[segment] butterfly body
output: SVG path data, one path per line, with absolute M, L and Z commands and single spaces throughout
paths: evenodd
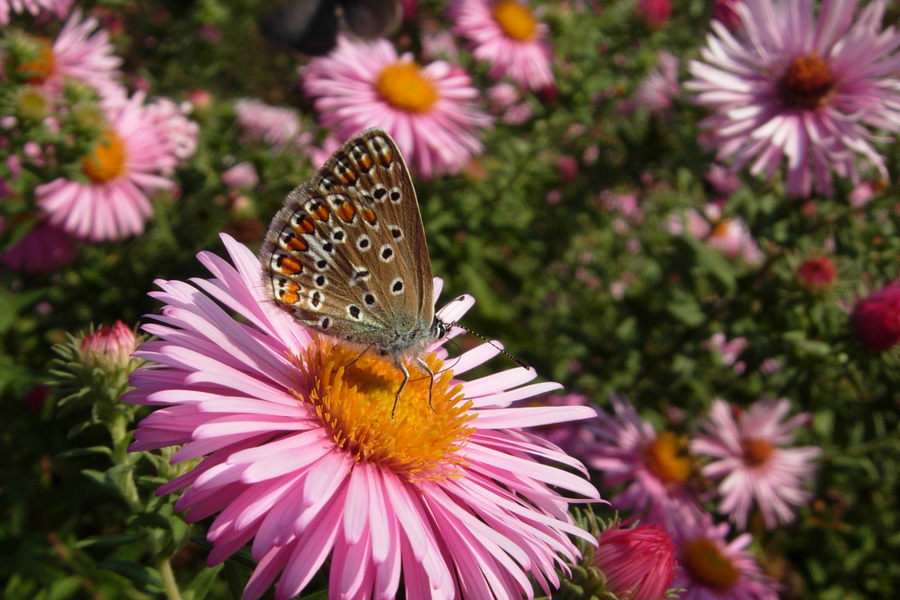
M 264 285 L 273 301 L 305 326 L 341 340 L 377 350 L 382 355 L 392 358 L 405 377 L 401 390 L 409 376 L 403 361 L 410 357 L 433 377 L 421 357 L 428 346 L 445 335 L 447 326 L 434 314 L 433 280 L 425 236 L 414 187 L 404 161 L 394 141 L 381 129 L 369 129 L 346 142 L 311 179 L 291 192 L 272 222 L 260 251 Z

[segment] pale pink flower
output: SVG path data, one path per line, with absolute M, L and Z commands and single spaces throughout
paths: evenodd
M 555 80 L 551 69 L 552 53 L 547 41 L 548 27 L 536 19 L 527 2 L 519 0 L 455 0 L 448 6 L 448 12 L 454 23 L 452 31 L 458 35 L 472 41 L 474 58 L 491 65 L 489 75 L 494 78 L 507 77 L 526 88 L 537 91 L 555 87 Z
M 817 11 L 814 0 L 758 0 L 740 3 L 736 8 L 744 28 L 735 35 L 719 21 L 713 21 L 701 61 L 691 61 L 690 69 L 695 78 L 684 86 L 697 92 L 696 103 L 711 108 L 715 113 L 701 124 L 709 130 L 719 160 L 731 159 L 736 169 L 751 164 L 750 172 L 771 178 L 785 161 L 787 192 L 793 196 L 809 196 L 813 190 L 831 196 L 833 175 L 859 183 L 859 169 L 873 168 L 880 177 L 888 178 L 884 158 L 872 145 L 876 142 L 888 142 L 893 138 L 879 136 L 876 131 L 900 132 L 900 53 L 900 37 L 893 28 L 880 29 L 886 0 L 874 0 L 856 14 L 856 0 L 824 0 Z
M 669 221 L 668 228 L 671 233 L 679 235 L 687 231 L 692 237 L 706 242 L 709 246 L 720 250 L 730 258 L 742 257 L 745 262 L 752 264 L 760 262 L 763 257 L 762 253 L 744 221 L 738 217 L 728 218 L 723 218 L 720 207 L 712 203 L 706 206 L 702 215 L 693 209 L 686 210 L 683 217 L 674 215 Z
M 272 106 L 256 99 L 241 98 L 235 101 L 234 106 L 237 125 L 242 131 L 244 140 L 254 142 L 263 142 L 277 150 L 283 150 L 289 147 L 303 149 L 312 142 L 312 135 L 308 132 L 303 131 L 297 112 L 289 108 Z
M 479 94 L 466 72 L 443 61 L 435 61 L 425 66 L 418 65 L 409 53 L 399 56 L 388 40 L 354 41 L 340 35 L 337 47 L 327 56 L 314 59 L 300 70 L 305 92 L 314 98 L 321 124 L 332 129 L 338 139 L 347 139 L 370 127 L 380 127 L 393 137 L 407 161 L 422 177 L 429 178 L 435 175 L 459 173 L 473 157 L 482 152 L 481 131 L 490 126 L 491 118 L 473 105 Z
M 602 472 L 605 486 L 623 486 L 623 490 L 611 500 L 613 507 L 621 511 L 631 510 L 640 519 L 671 526 L 670 520 L 685 514 L 700 515 L 702 511 L 688 488 L 688 483 L 693 473 L 693 461 L 676 435 L 670 432 L 658 434 L 651 423 L 642 419 L 628 400 L 614 395 L 611 399 L 613 415 L 601 411 L 599 418 L 585 425 L 597 440 L 581 457 L 587 465 Z
M 880 181 L 864 181 L 853 188 L 850 194 L 850 202 L 852 206 L 858 208 L 866 206 L 875 196 L 884 191 L 887 186 L 886 182 Z
M 691 442 L 691 448 L 695 453 L 713 457 L 713 461 L 703 468 L 703 474 L 714 480 L 720 480 L 718 491 L 722 498 L 718 511 L 729 516 L 739 529 L 746 529 L 748 515 L 754 506 L 758 507 L 766 527 L 773 530 L 779 523 L 789 523 L 795 518 L 794 509 L 808 503 L 812 494 L 804 488 L 814 478 L 815 466 L 811 463 L 822 453 L 819 447 L 785 447 L 794 442 L 794 431 L 809 422 L 810 414 L 802 413 L 786 419 L 791 409 L 791 402 L 785 398 L 775 401 L 758 401 L 742 412 L 722 400 L 715 400 L 707 418 L 701 425 L 703 431 Z
M 133 330 L 119 319 L 113 326 L 102 326 L 97 330 L 85 335 L 81 342 L 80 348 L 83 360 L 87 365 L 110 369 L 119 368 L 127 368 L 132 359 L 131 355 L 137 347 L 137 339 Z
M 244 161 L 235 165 L 223 172 L 221 178 L 223 183 L 228 187 L 237 189 L 242 188 L 251 188 L 256 186 L 259 182 L 259 177 L 255 167 L 251 162 Z
M 737 337 L 729 341 L 723 333 L 717 332 L 701 344 L 704 349 L 716 351 L 720 357 L 722 364 L 729 366 L 734 364 L 738 357 L 746 347 L 748 343 L 747 339 L 743 337 Z
M 673 100 L 679 96 L 681 92 L 678 76 L 679 60 L 673 55 L 666 51 L 660 51 L 657 56 L 657 66 L 641 83 L 635 92 L 634 101 L 636 105 L 645 109 L 652 113 L 664 113 L 673 107 Z
M 733 195 L 740 190 L 742 183 L 738 176 L 731 170 L 719 164 L 712 164 L 704 178 L 706 182 L 710 185 L 717 195 L 723 198 L 727 198 Z
M 598 537 L 598 547 L 594 553 L 594 563 L 603 573 L 607 581 L 606 589 L 620 598 L 631 600 L 662 600 L 671 586 L 676 573 L 675 547 L 670 533 L 660 525 L 651 524 L 625 528 L 622 523 L 600 533 Z
M 27 274 L 34 274 L 52 272 L 71 262 L 76 257 L 76 248 L 70 236 L 60 229 L 49 224 L 43 219 L 19 240 L 0 254 L 0 260 L 7 268 Z
M 52 13 L 59 18 L 63 18 L 70 11 L 73 0 L 0 0 L 0 25 L 8 25 L 10 21 L 10 16 L 11 12 L 20 14 L 26 11 L 33 15 L 37 15 L 43 11 L 47 11 Z
M 159 339 L 141 345 L 135 356 L 158 364 L 135 371 L 125 401 L 157 407 L 137 428 L 132 451 L 178 446 L 172 462 L 195 461 L 185 474 L 158 489 L 160 495 L 185 489 L 175 506 L 190 523 L 216 515 L 206 534 L 213 546 L 207 564 L 217 565 L 247 544 L 257 564 L 242 598 L 258 599 L 280 575 L 274 598 L 284 600 L 299 594 L 328 560 L 330 599 L 394 598 L 403 580 L 405 598 L 533 598 L 532 580 L 547 594 L 560 583 L 556 570 L 578 554 L 570 535 L 594 539 L 572 522 L 563 490 L 596 502 L 598 492 L 576 472 L 584 469 L 578 462 L 523 428 L 588 418 L 596 414 L 592 408 L 516 406 L 520 401 L 559 386 L 551 383 L 522 386 L 536 374 L 521 367 L 467 382 L 453 378 L 498 354 L 498 348 L 486 343 L 449 360 L 440 340 L 425 354 L 437 376 L 411 378 L 392 413 L 400 371 L 381 357 L 312 334 L 264 295 L 259 259 L 247 248 L 223 235 L 232 263 L 204 251 L 198 258 L 215 276 L 210 280 L 157 281 L 163 291 L 151 294 L 165 305 L 160 316 L 143 328 Z M 437 313 L 444 322 L 456 322 L 475 301 L 464 295 Z
M 685 590 L 679 596 L 679 600 L 778 600 L 779 584 L 763 572 L 757 560 L 747 549 L 753 538 L 749 533 L 741 534 L 729 542 L 727 538 L 729 531 L 728 523 L 714 525 L 711 516 L 704 513 L 703 518 L 676 519 L 677 525 L 672 529 L 675 542 L 677 559 L 679 567 L 672 588 Z
M 153 99 L 148 105 L 147 109 L 153 117 L 157 120 L 161 130 L 165 132 L 168 143 L 171 149 L 170 153 L 176 157 L 180 163 L 184 163 L 196 153 L 199 134 L 199 125 L 187 117 L 189 107 L 181 107 L 169 98 L 161 97 Z
M 121 75 L 118 70 L 123 60 L 114 54 L 114 47 L 110 41 L 108 32 L 102 29 L 96 31 L 99 24 L 96 18 L 90 17 L 82 20 L 81 10 L 75 10 L 47 52 L 27 67 L 40 74 L 35 79 L 48 89 L 61 92 L 66 78 L 78 80 L 95 89 L 104 102 L 114 104 L 124 103 L 127 93 L 120 82 Z
M 307 153 L 314 167 L 319 168 L 328 160 L 332 154 L 340 148 L 341 143 L 333 136 L 329 135 L 322 141 L 321 145 L 315 146 L 309 146 Z
M 146 194 L 161 189 L 172 189 L 173 181 L 161 175 L 174 169 L 176 159 L 168 142 L 167 134 L 143 105 L 143 93 L 136 93 L 127 103 L 108 111 L 108 129 L 99 136 L 91 153 L 85 156 L 82 162 L 82 173 L 90 180 L 86 183 L 60 178 L 36 188 L 35 193 L 39 206 L 48 214 L 50 223 L 63 229 L 76 237 L 92 241 L 115 240 L 143 233 L 145 222 L 152 216 L 152 207 Z

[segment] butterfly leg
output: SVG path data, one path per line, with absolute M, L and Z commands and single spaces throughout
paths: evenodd
M 391 417 L 391 421 L 393 422 L 396 409 L 399 398 L 402 392 L 410 378 L 408 370 L 402 360 L 397 360 L 396 365 L 398 369 L 402 372 L 404 378 L 398 389 L 396 393 L 394 404 L 392 410 Z
M 437 412 L 436 411 L 433 406 L 432 401 L 432 392 L 434 381 L 434 373 L 428 364 L 424 360 L 417 356 L 415 359 L 420 368 L 424 370 L 429 376 L 430 381 L 429 388 L 429 405 L 433 412 Z

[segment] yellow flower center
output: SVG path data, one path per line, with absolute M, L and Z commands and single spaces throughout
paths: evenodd
M 34 60 L 21 64 L 16 67 L 16 71 L 25 77 L 27 83 L 36 84 L 41 84 L 53 74 L 55 65 L 55 58 L 50 40 L 37 37 L 35 41 L 39 44 Z
M 744 462 L 752 466 L 759 466 L 767 462 L 774 450 L 774 446 L 768 441 L 764 439 L 754 438 L 743 440 L 742 445 Z
M 826 61 L 821 58 L 815 53 L 797 57 L 791 62 L 778 83 L 778 91 L 782 102 L 786 107 L 809 110 L 813 110 L 824 104 L 830 99 L 835 87 L 833 76 Z
M 408 112 L 419 113 L 427 111 L 438 100 L 439 96 L 435 83 L 428 77 L 422 74 L 420 67 L 416 62 L 399 62 L 389 65 L 382 70 L 376 82 L 376 89 L 383 99 L 395 107 Z
M 537 34 L 537 22 L 529 8 L 516 0 L 499 0 L 493 7 L 493 17 L 506 36 L 516 41 L 527 42 L 533 40 Z
M 684 450 L 684 446 L 673 432 L 662 432 L 655 441 L 643 450 L 643 459 L 648 469 L 664 483 L 684 483 L 691 476 L 691 460 Z
M 730 221 L 726 219 L 721 220 L 715 225 L 710 234 L 710 238 L 718 238 L 725 237 L 729 234 L 730 228 Z
M 330 431 L 336 445 L 359 461 L 378 464 L 409 480 L 436 480 L 460 476 L 464 461 L 458 452 L 475 429 L 468 424 L 475 416 L 468 412 L 472 402 L 463 400 L 462 385 L 450 387 L 452 371 L 443 369 L 443 362 L 432 353 L 424 359 L 435 374 L 429 398 L 430 377 L 411 361 L 406 365 L 411 376 L 396 403 L 396 410 L 392 418 L 397 391 L 404 377 L 395 365 L 384 358 L 336 344 L 324 338 L 318 338 L 306 351 L 298 366 L 310 391 L 307 397 L 297 396 L 313 405 L 319 417 Z
M 91 153 L 84 157 L 82 163 L 82 172 L 94 183 L 106 183 L 122 175 L 125 170 L 126 150 L 123 140 L 112 130 L 105 130 L 98 138 Z
M 689 572 L 692 579 L 716 590 L 728 590 L 738 582 L 741 574 L 729 558 L 710 540 L 703 538 L 697 538 L 686 543 L 682 552 L 681 566 Z

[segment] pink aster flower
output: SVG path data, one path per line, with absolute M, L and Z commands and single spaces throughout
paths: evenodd
M 95 241 L 120 239 L 142 233 L 146 221 L 152 216 L 152 207 L 145 194 L 160 189 L 171 189 L 174 183 L 160 174 L 174 169 L 176 159 L 168 142 L 167 133 L 160 128 L 159 123 L 143 105 L 144 94 L 138 92 L 125 104 L 108 112 L 108 127 L 98 138 L 91 153 L 83 158 L 81 170 L 89 182 L 85 183 L 61 178 L 37 187 L 35 193 L 39 205 L 49 216 L 50 223 L 61 228 L 78 238 Z
M 578 462 L 522 428 L 591 417 L 596 413 L 588 407 L 518 407 L 516 402 L 559 386 L 551 383 L 522 386 L 535 372 L 520 367 L 468 382 L 454 378 L 499 353 L 493 345 L 482 345 L 449 360 L 439 341 L 425 357 L 437 376 L 411 378 L 391 415 L 402 374 L 386 359 L 312 334 L 263 295 L 259 260 L 249 249 L 223 235 L 233 264 L 206 252 L 198 257 L 215 277 L 205 280 L 157 282 L 163 291 L 152 294 L 165 304 L 158 322 L 144 328 L 160 339 L 143 344 L 135 355 L 158 364 L 134 373 L 126 401 L 158 407 L 137 429 L 132 451 L 178 446 L 173 462 L 200 460 L 190 471 L 158 489 L 161 494 L 186 489 L 176 504 L 190 523 L 217 514 L 206 535 L 214 546 L 207 563 L 217 564 L 247 544 L 258 564 L 244 592 L 244 600 L 258 599 L 281 573 L 274 597 L 283 600 L 299 594 L 329 557 L 329 598 L 394 598 L 403 579 L 406 598 L 534 598 L 530 577 L 547 593 L 559 584 L 555 569 L 578 553 L 569 535 L 593 539 L 573 524 L 562 489 L 597 501 L 596 490 L 581 477 L 550 463 L 583 470 Z M 463 296 L 438 312 L 443 321 L 456 321 L 474 302 Z
M 233 166 L 224 172 L 221 177 L 223 183 L 227 186 L 235 189 L 255 187 L 259 182 L 259 177 L 255 167 L 252 162 L 244 161 Z
M 702 343 L 703 348 L 716 351 L 720 357 L 723 364 L 727 366 L 733 365 L 748 344 L 747 338 L 741 337 L 737 337 L 729 341 L 723 333 L 717 332 Z
M 815 466 L 810 463 L 822 453 L 818 447 L 784 447 L 793 442 L 795 429 L 809 422 L 810 414 L 803 413 L 784 420 L 791 408 L 791 402 L 785 398 L 773 402 L 757 401 L 746 411 L 736 415 L 737 408 L 722 400 L 716 400 L 710 409 L 708 419 L 701 423 L 703 431 L 691 442 L 691 448 L 695 453 L 713 457 L 713 461 L 703 468 L 703 475 L 719 481 L 719 494 L 723 497 L 718 510 L 728 515 L 740 530 L 746 529 L 748 515 L 754 505 L 760 509 L 766 528 L 773 529 L 780 523 L 788 523 L 794 520 L 794 508 L 807 504 L 813 494 L 803 488 L 814 478 Z
M 33 15 L 37 15 L 44 10 L 52 13 L 59 18 L 63 18 L 70 11 L 73 0 L 0 0 L 0 25 L 9 25 L 10 12 L 19 13 L 28 12 Z
M 164 133 L 170 148 L 170 152 L 180 163 L 184 163 L 196 153 L 199 134 L 199 125 L 187 117 L 190 106 L 179 106 L 173 100 L 163 97 L 158 97 L 148 104 L 147 109 L 158 122 L 159 126 Z
M 434 175 L 459 173 L 473 157 L 483 151 L 479 138 L 482 130 L 490 126 L 491 118 L 471 104 L 479 95 L 466 72 L 443 61 L 435 61 L 423 67 L 414 62 L 410 54 L 398 56 L 393 46 L 386 40 L 367 42 L 350 40 L 341 36 L 335 49 L 327 56 L 313 60 L 300 71 L 306 93 L 315 99 L 315 104 L 321 124 L 332 129 L 337 138 L 346 139 L 372 126 L 381 127 L 393 137 L 406 158 L 423 177 L 430 178 Z
M 675 216 L 669 220 L 669 232 L 678 235 L 684 233 L 686 224 L 687 232 L 693 237 L 704 241 L 711 247 L 720 250 L 730 258 L 742 257 L 745 262 L 752 264 L 761 262 L 763 255 L 746 224 L 739 218 L 724 218 L 718 205 L 711 203 L 706 206 L 703 215 L 692 209 L 686 211 L 683 218 L 679 216 Z
M 27 274 L 47 273 L 55 271 L 72 261 L 76 255 L 76 247 L 68 234 L 60 229 L 49 224 L 43 219 L 18 241 L 0 254 L 0 260 L 7 268 Z
M 308 132 L 303 131 L 297 112 L 289 108 L 272 106 L 255 99 L 242 98 L 235 101 L 234 106 L 237 125 L 242 131 L 244 139 L 248 141 L 261 141 L 278 150 L 282 150 L 288 147 L 293 147 L 303 149 L 312 141 L 312 135 Z
M 886 1 L 874 0 L 856 15 L 857 0 L 824 0 L 816 13 L 813 0 L 757 0 L 736 6 L 744 28 L 736 35 L 720 22 L 715 20 L 700 61 L 691 61 L 690 69 L 695 78 L 685 86 L 697 92 L 697 102 L 715 112 L 701 124 L 710 130 L 719 159 L 731 159 L 736 169 L 752 163 L 751 172 L 771 178 L 785 158 L 787 192 L 793 196 L 809 196 L 812 190 L 831 195 L 833 173 L 858 184 L 860 168 L 873 168 L 883 178 L 888 178 L 884 160 L 872 144 L 892 139 L 878 136 L 875 131 L 900 132 L 900 53 L 900 37 L 892 27 L 880 30 Z
M 602 571 L 607 581 L 607 590 L 618 597 L 633 600 L 660 600 L 664 598 L 675 577 L 676 570 L 675 549 L 671 534 L 658 524 L 640 525 L 630 528 L 624 528 L 622 523 L 602 532 L 598 538 L 598 547 L 594 554 L 595 565 Z
M 555 87 L 555 81 L 551 68 L 552 53 L 547 41 L 548 29 L 546 25 L 538 21 L 526 2 L 518 0 L 455 0 L 449 5 L 448 12 L 454 23 L 452 31 L 458 35 L 472 41 L 474 58 L 491 65 L 490 76 L 494 78 L 507 77 L 526 88 L 537 91 Z
M 872 352 L 882 352 L 890 349 L 900 343 L 900 281 L 895 281 L 859 300 L 853 310 L 852 317 L 852 322 L 854 333 L 862 346 Z
M 679 60 L 669 52 L 660 51 L 657 58 L 657 67 L 644 79 L 635 92 L 634 101 L 636 105 L 645 108 L 650 112 L 658 114 L 667 112 L 672 106 L 672 101 L 681 94 L 681 90 L 678 77 Z
M 741 534 L 733 540 L 727 541 L 729 527 L 727 523 L 714 525 L 710 516 L 706 513 L 701 520 L 691 519 L 680 521 L 673 530 L 679 567 L 672 588 L 686 590 L 679 595 L 680 600 L 778 600 L 779 585 L 763 572 L 757 560 L 747 549 L 753 538 L 749 533 Z
M 651 423 L 640 418 L 633 406 L 623 397 L 613 396 L 611 400 L 614 413 L 610 415 L 601 411 L 599 419 L 590 422 L 587 426 L 598 440 L 584 452 L 583 459 L 589 466 L 602 472 L 604 484 L 608 486 L 624 486 L 623 490 L 611 500 L 612 504 L 618 510 L 632 510 L 637 518 L 671 527 L 671 519 L 690 514 L 700 515 L 701 511 L 687 485 L 694 471 L 691 457 L 686 452 L 685 444 L 672 432 L 657 433 Z
M 19 66 L 18 70 L 26 75 L 31 83 L 38 83 L 51 90 L 61 91 L 67 78 L 78 80 L 95 89 L 105 102 L 114 103 L 124 102 L 126 93 L 119 81 L 121 76 L 118 69 L 123 60 L 114 54 L 114 47 L 110 41 L 108 32 L 104 30 L 97 31 L 98 21 L 93 17 L 82 20 L 80 10 L 76 10 L 68 20 L 52 45 L 47 42 L 39 42 L 45 44 L 34 61 Z

